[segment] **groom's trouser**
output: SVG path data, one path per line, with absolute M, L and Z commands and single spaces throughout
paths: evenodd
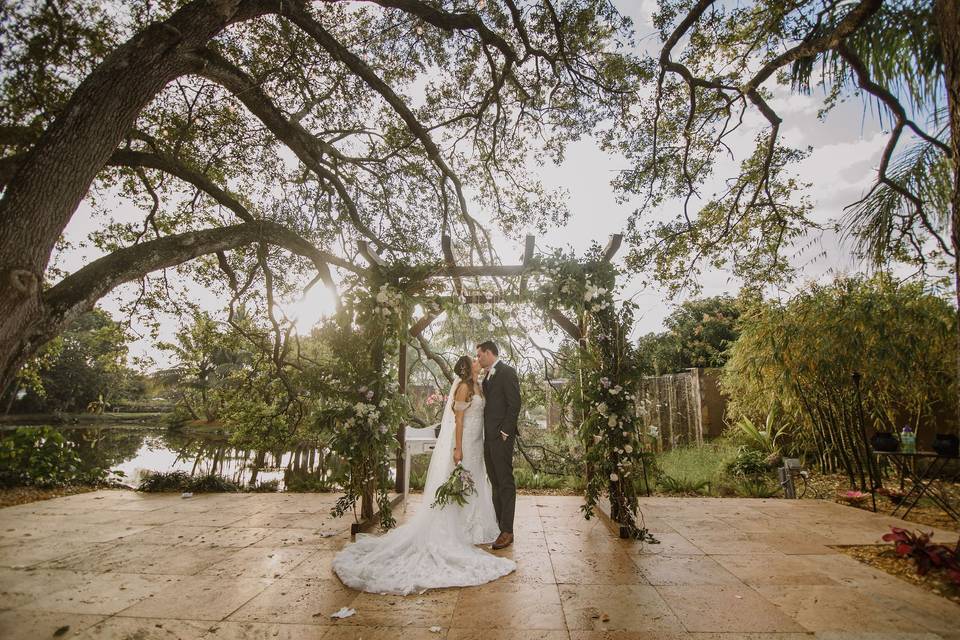
M 511 436 L 505 441 L 500 436 L 493 438 L 485 438 L 484 447 L 485 464 L 491 481 L 493 502 L 497 519 L 501 532 L 513 533 L 513 526 L 516 498 L 516 488 L 513 473 L 513 457 L 515 436 Z

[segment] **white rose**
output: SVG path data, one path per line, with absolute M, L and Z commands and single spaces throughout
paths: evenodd
M 602 436 L 600 435 L 595 435 L 593 436 L 595 444 L 596 443 L 598 443 L 602 441 Z
M 609 416 L 608 421 L 608 426 L 613 427 L 617 426 L 618 423 L 616 414 L 613 414 Z
M 632 445 L 626 444 L 623 449 L 627 454 L 631 454 L 633 452 L 633 448 Z
M 619 476 L 615 473 L 611 473 L 610 476 L 610 480 L 615 482 L 619 480 Z
M 605 416 L 608 410 L 608 406 L 605 402 L 601 402 L 601 403 L 597 405 L 597 409 L 598 413 Z

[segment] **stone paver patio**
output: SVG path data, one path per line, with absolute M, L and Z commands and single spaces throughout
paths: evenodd
M 642 502 L 646 523 L 662 543 L 652 546 L 616 539 L 600 521 L 585 522 L 579 514 L 579 497 L 521 496 L 518 502 L 516 545 L 502 553 L 517 559 L 519 571 L 495 583 L 473 588 L 440 590 L 407 597 L 356 593 L 339 584 L 329 565 L 336 550 L 348 542 L 349 521 L 329 517 L 332 494 L 218 494 L 190 497 L 104 490 L 0 510 L 0 639 L 12 640 L 60 637 L 206 640 L 387 638 L 448 638 L 458 640 L 548 640 L 799 639 L 960 638 L 960 607 L 835 551 L 830 545 L 871 544 L 900 520 L 826 502 L 773 500 L 648 498 Z M 338 621 L 328 616 L 345 605 L 356 609 L 356 616 Z M 939 530 L 934 538 L 947 541 L 956 535 Z

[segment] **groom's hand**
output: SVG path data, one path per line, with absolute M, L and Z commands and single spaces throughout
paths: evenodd
M 501 430 L 500 432 L 501 438 L 504 442 L 505 441 L 509 438 L 508 434 L 507 434 Z

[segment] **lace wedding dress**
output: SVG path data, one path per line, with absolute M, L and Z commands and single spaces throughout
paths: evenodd
M 355 589 L 376 593 L 408 594 L 432 588 L 479 585 L 495 580 L 513 571 L 517 567 L 513 560 L 493 555 L 473 545 L 495 541 L 499 533 L 492 501 L 492 491 L 486 471 L 483 453 L 483 397 L 477 393 L 465 407 L 462 439 L 463 465 L 473 476 L 477 491 L 463 507 L 453 504 L 431 509 L 436 490 L 449 476 L 454 467 L 453 458 L 456 425 L 453 410 L 453 396 L 459 382 L 457 378 L 452 386 L 441 421 L 441 430 L 428 468 L 422 503 L 408 522 L 380 536 L 358 535 L 355 543 L 346 547 L 336 555 L 332 567 L 344 584 Z

